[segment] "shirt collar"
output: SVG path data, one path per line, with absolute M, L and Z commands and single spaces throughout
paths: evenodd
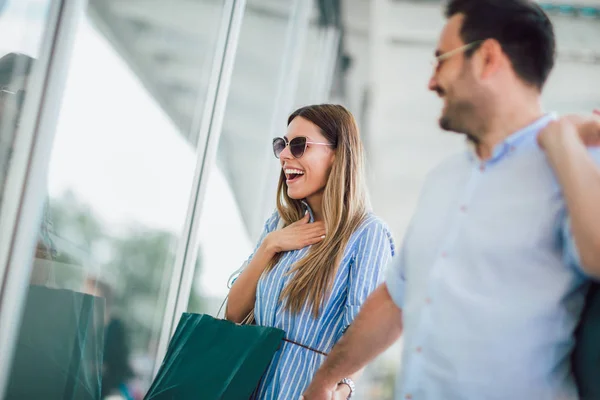
M 303 204 L 305 212 L 308 212 L 310 216 L 310 221 L 308 222 L 313 223 L 314 221 L 314 214 L 307 201 L 306 200 L 302 200 L 301 203 Z
M 544 115 L 525 127 L 520 129 L 506 138 L 503 142 L 499 144 L 495 147 L 491 158 L 486 163 L 493 163 L 498 161 L 503 158 L 506 154 L 515 150 L 524 144 L 528 143 L 532 139 L 537 138 L 537 135 L 544 127 L 557 118 L 556 113 L 549 113 Z M 474 161 L 480 161 L 480 160 L 476 152 L 476 147 L 470 145 L 469 158 Z

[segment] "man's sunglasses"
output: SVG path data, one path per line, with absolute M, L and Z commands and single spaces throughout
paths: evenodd
M 334 147 L 329 143 L 321 143 L 308 141 L 308 138 L 304 137 L 296 137 L 289 141 L 284 137 L 273 138 L 273 151 L 276 158 L 279 158 L 284 149 L 288 146 L 293 157 L 298 158 L 302 157 L 306 150 L 308 144 L 314 145 L 318 145 Z

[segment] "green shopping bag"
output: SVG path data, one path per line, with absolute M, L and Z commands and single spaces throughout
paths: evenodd
M 238 325 L 226 320 L 216 319 L 208 315 L 183 313 L 158 373 L 150 389 L 146 395 L 144 400 L 188 399 L 217 400 L 237 400 L 248 399 L 252 394 L 275 353 L 279 347 L 284 336 L 284 331 L 275 328 L 250 325 Z

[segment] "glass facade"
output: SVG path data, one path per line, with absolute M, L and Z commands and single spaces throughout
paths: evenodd
M 262 225 L 259 220 L 267 209 L 261 204 L 263 200 L 257 188 L 266 185 L 263 178 L 273 166 L 268 149 L 264 144 L 270 142 L 270 127 L 278 98 L 280 77 L 284 71 L 280 55 L 286 52 L 287 45 L 286 34 L 292 24 L 297 1 L 280 1 L 276 8 L 267 13 L 261 6 L 261 1 L 248 0 L 241 28 L 239 44 L 232 74 L 230 92 L 225 110 L 222 132 L 218 143 L 216 164 L 208 178 L 207 189 L 200 220 L 198 265 L 190 298 L 190 310 L 196 312 L 216 313 L 228 290 L 227 283 L 229 275 L 237 269 L 251 252 Z M 201 294 L 202 301 L 196 302 L 193 297 Z M 256 172 L 249 175 L 249 166 Z
M 215 101 L 209 83 L 215 62 L 223 57 L 222 23 L 229 24 L 231 5 L 223 1 L 196 2 L 190 10 L 190 2 L 172 2 L 165 11 L 155 8 L 155 12 L 181 16 L 190 13 L 203 17 L 202 23 L 189 20 L 184 52 L 173 55 L 172 48 L 181 38 L 173 27 L 182 28 L 182 21 L 166 18 L 152 26 L 143 18 L 149 7 L 160 7 L 157 2 L 145 1 L 132 3 L 91 1 L 73 33 L 74 45 L 48 168 L 44 210 L 22 317 L 6 398 L 64 398 L 72 390 L 78 398 L 99 398 L 92 393 L 102 393 L 102 398 L 121 392 L 126 381 L 131 397 L 139 398 L 149 386 L 157 358 L 157 348 L 168 308 L 169 287 L 179 255 L 187 245 L 186 227 L 198 163 L 205 149 L 206 134 L 200 135 L 207 102 Z M 48 378 L 34 387 L 24 378 L 45 368 Z M 95 346 L 75 356 L 69 346 L 80 340 Z M 66 371 L 83 376 L 83 383 L 71 383 L 61 380 Z M 34 358 L 30 350 L 33 345 L 40 355 Z M 47 332 L 39 332 L 39 326 L 47 326 Z M 72 366 L 77 357 L 80 365 Z
M 0 396 L 9 399 L 41 398 L 142 399 L 163 356 L 166 344 L 182 310 L 216 315 L 228 291 L 228 279 L 251 252 L 267 218 L 274 208 L 278 165 L 270 149 L 271 138 L 284 134 L 287 114 L 300 105 L 332 101 L 346 104 L 358 119 L 367 151 L 369 184 L 374 211 L 389 224 L 399 244 L 415 206 L 425 175 L 437 162 L 463 145 L 459 137 L 440 133 L 437 126 L 438 98 L 425 90 L 431 70 L 429 63 L 443 20 L 439 2 L 332 0 L 171 0 L 88 0 L 0 0 Z M 588 112 L 600 103 L 600 94 L 593 83 L 600 80 L 598 33 L 600 4 L 593 4 L 580 13 L 546 5 L 556 24 L 560 58 L 544 95 L 545 108 L 559 112 Z M 358 399 L 391 399 L 401 342 L 369 367 L 359 385 Z M 46 378 L 31 386 L 31 376 L 44 373 Z
M 21 155 L 26 153 L 30 143 L 16 136 L 21 126 L 22 118 L 34 119 L 36 115 L 29 115 L 22 117 L 26 99 L 31 110 L 39 107 L 39 87 L 33 83 L 40 80 L 43 73 L 42 68 L 36 68 L 35 61 L 40 55 L 49 19 L 50 0 L 46 1 L 25 0 L 23 1 L 4 1 L 0 3 L 0 52 L 0 208 L 4 203 L 4 199 L 8 197 L 9 188 L 14 190 L 17 184 L 14 177 L 14 172 L 24 168 L 25 158 Z M 11 168 L 16 162 L 12 180 L 10 175 Z

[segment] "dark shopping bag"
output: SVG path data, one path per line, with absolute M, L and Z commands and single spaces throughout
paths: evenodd
M 576 332 L 576 342 L 572 358 L 572 363 L 574 376 L 578 386 L 580 396 L 582 400 L 593 400 L 600 399 L 600 283 L 593 283 L 587 296 L 585 305 L 578 328 Z
M 208 315 L 183 313 L 158 373 L 150 389 L 146 395 L 144 400 L 185 400 L 189 399 L 216 400 L 239 400 L 248 399 L 256 388 L 260 379 L 280 345 L 284 335 L 283 331 L 275 328 L 250 325 L 238 325 L 226 320 L 216 319 Z
M 105 306 L 104 299 L 75 291 L 49 288 L 41 286 L 30 286 L 27 297 L 21 325 L 19 332 L 5 399 L 12 400 L 42 399 L 47 400 L 100 400 L 104 334 L 103 322 Z

